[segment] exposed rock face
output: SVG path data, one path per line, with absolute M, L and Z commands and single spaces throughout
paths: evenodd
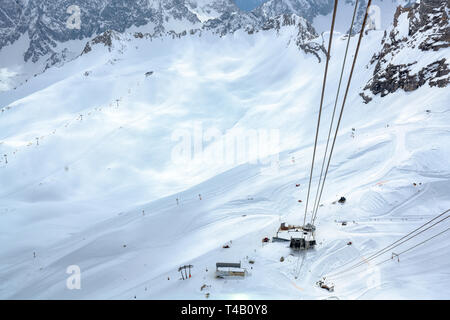
M 322 44 L 312 41 L 310 41 L 318 37 L 317 33 L 310 23 L 305 19 L 294 14 L 284 14 L 274 18 L 268 18 L 262 26 L 261 29 L 266 30 L 274 29 L 278 32 L 282 27 L 287 26 L 296 26 L 298 31 L 296 36 L 294 40 L 296 45 L 302 50 L 306 53 L 312 54 L 316 56 L 319 62 L 321 62 L 320 51 L 326 56 L 326 51 Z
M 310 40 L 318 36 L 318 35 L 310 23 L 305 19 L 294 14 L 284 14 L 270 18 L 268 18 L 263 24 L 261 28 L 263 30 L 275 29 L 275 30 L 279 31 L 281 27 L 286 26 L 291 26 L 296 25 L 299 29 L 299 35 L 302 36 L 302 40 Z
M 387 31 L 382 41 L 382 49 L 372 57 L 371 64 L 375 64 L 373 77 L 364 88 L 363 98 L 367 104 L 371 100 L 368 90 L 374 95 L 380 94 L 382 97 L 401 89 L 405 91 L 413 91 L 427 83 L 431 86 L 446 87 L 449 82 L 449 66 L 444 52 L 450 45 L 450 28 L 448 19 L 449 5 L 448 0 L 425 0 L 408 8 L 398 7 L 395 15 L 392 29 Z M 417 61 L 408 61 L 412 50 L 419 52 L 413 55 L 423 57 Z
M 87 42 L 82 54 L 86 54 L 92 50 L 92 46 L 98 44 L 102 44 L 107 47 L 111 52 L 112 42 L 113 44 L 113 39 L 119 40 L 120 36 L 115 32 L 111 30 L 108 30 L 91 40 L 91 41 Z
M 448 0 L 427 0 L 421 2 L 421 5 L 416 5 L 407 12 L 410 18 L 410 29 L 409 31 L 410 35 L 416 35 L 420 33 L 424 33 L 427 35 L 426 39 L 419 44 L 419 49 L 424 50 L 422 51 L 432 50 L 436 51 L 440 49 L 449 47 L 450 43 L 450 27 L 448 14 L 450 9 L 450 4 Z
M 410 69 L 415 63 L 396 65 L 389 64 L 382 74 L 382 79 L 377 74 L 369 87 L 373 94 L 381 94 L 382 97 L 401 89 L 407 92 L 415 90 L 428 82 L 430 86 L 434 86 L 443 87 L 447 86 L 450 78 L 446 77 L 449 73 L 448 65 L 444 58 L 440 60 L 432 63 L 423 68 L 416 73 L 411 73 Z
M 242 29 L 248 32 L 252 32 L 260 26 L 263 21 L 260 17 L 257 16 L 252 13 L 236 12 L 226 12 L 214 19 L 211 19 L 205 22 L 202 27 L 203 30 L 210 30 L 220 35 L 223 35 L 234 32 L 237 30 Z

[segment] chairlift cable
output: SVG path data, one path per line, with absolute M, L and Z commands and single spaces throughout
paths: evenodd
M 366 259 L 370 259 L 371 258 L 378 253 L 384 250 L 389 249 L 396 244 L 409 236 L 417 231 L 421 229 L 430 223 L 439 218 L 450 211 L 450 209 L 448 209 L 420 226 L 399 239 L 395 241 L 389 245 L 381 249 L 370 256 Z M 353 262 L 353 260 L 349 261 L 350 262 L 345 263 L 337 268 L 335 269 L 339 269 Z
M 357 45 L 355 52 L 353 61 L 345 92 L 342 103 L 342 105 L 337 124 L 329 156 L 325 173 L 322 184 L 321 189 L 318 200 L 318 204 L 320 201 L 325 183 L 328 172 L 329 167 L 334 149 L 338 133 L 340 126 L 345 105 L 349 90 L 359 51 L 361 42 L 364 32 L 368 15 L 368 10 L 371 5 L 372 0 L 368 0 L 362 25 Z M 314 226 L 314 222 L 317 216 L 317 210 L 313 214 L 312 223 Z
M 306 222 L 306 217 L 307 213 L 311 186 L 313 172 L 318 138 L 321 118 L 323 103 L 326 84 L 331 48 L 334 29 L 336 15 L 338 3 L 338 0 L 335 0 L 332 19 L 328 48 L 324 73 L 322 88 L 320 104 L 317 124 L 315 138 L 313 153 L 310 172 L 309 182 L 307 195 L 305 209 L 304 219 L 303 226 Z
M 352 36 L 354 22 L 358 6 L 358 0 L 355 1 L 354 10 L 350 27 L 344 57 L 341 70 L 339 82 L 336 95 L 331 121 L 329 129 L 327 141 L 323 158 L 319 180 L 317 187 L 315 199 L 313 207 L 313 213 L 316 212 L 316 207 L 319 206 L 318 199 L 319 190 L 321 183 L 323 175 L 324 166 L 326 161 L 326 157 L 328 150 L 332 129 L 334 122 L 339 95 L 346 63 L 349 46 L 351 39 L 351 34 Z M 312 225 L 312 220 L 311 223 Z
M 332 274 L 331 277 L 344 273 L 345 273 L 351 270 L 359 267 L 383 254 L 387 252 L 391 249 L 395 248 L 417 236 L 443 221 L 450 217 L 449 215 L 430 226 L 407 239 L 406 239 L 392 247 L 376 254 L 374 255 L 370 258 L 365 259 L 362 261 L 349 268 L 335 274 Z
M 397 247 L 406 242 L 412 239 L 433 227 L 449 218 L 450 216 L 448 216 L 436 222 L 430 226 L 413 235 L 406 239 L 400 242 L 397 240 L 398 243 L 394 245 L 391 245 L 379 251 L 368 258 L 365 259 L 350 267 L 349 268 L 337 273 L 329 275 L 328 277 L 333 277 L 340 274 L 345 273 L 359 267 L 385 253 L 392 249 Z
M 421 242 L 416 244 L 401 252 L 394 255 L 398 257 L 403 254 L 410 251 L 415 248 L 435 238 L 450 230 L 450 228 L 448 228 L 428 238 Z M 378 266 L 392 260 L 394 258 L 392 257 L 389 258 L 378 263 L 373 266 Z M 357 274 L 362 272 L 364 271 L 359 271 L 355 273 L 352 274 Z
M 440 232 L 429 238 L 401 252 L 395 255 L 398 256 L 399 256 L 421 245 L 433 239 L 446 232 L 450 230 L 450 228 L 448 228 L 443 231 Z M 379 265 L 387 261 L 392 260 L 392 258 L 389 258 L 375 265 Z

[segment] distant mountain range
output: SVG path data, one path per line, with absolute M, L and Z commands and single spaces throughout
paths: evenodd
M 25 63 L 30 60 L 34 63 L 44 57 L 48 57 L 62 51 L 57 44 L 72 40 L 80 40 L 98 35 L 108 30 L 123 32 L 133 27 L 141 27 L 145 26 L 146 30 L 155 35 L 162 34 L 170 31 L 179 32 L 186 30 L 200 28 L 219 30 L 220 35 L 243 28 L 252 29 L 261 27 L 269 19 L 285 14 L 295 14 L 310 20 L 316 15 L 329 13 L 333 6 L 333 0 L 270 0 L 264 3 L 260 0 L 253 0 L 253 4 L 263 4 L 248 13 L 240 9 L 233 0 L 137 0 L 133 1 L 115 0 L 0 0 L 0 49 L 15 42 L 22 37 L 27 37 L 28 45 L 23 53 Z M 73 24 L 79 16 L 79 25 Z

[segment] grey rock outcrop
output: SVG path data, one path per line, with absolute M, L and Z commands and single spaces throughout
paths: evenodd
M 437 55 L 431 63 L 422 63 L 427 59 L 417 59 L 417 57 L 426 56 L 431 52 L 436 52 L 450 46 L 450 28 L 448 19 L 449 5 L 448 0 L 425 0 L 408 8 L 398 7 L 395 15 L 392 29 L 385 32 L 382 42 L 382 49 L 373 56 L 370 63 L 375 65 L 372 78 L 365 87 L 362 96 L 367 104 L 371 99 L 370 93 L 374 95 L 380 94 L 382 97 L 401 89 L 405 91 L 413 91 L 427 83 L 431 86 L 446 87 L 449 82 L 449 66 L 446 57 Z M 396 58 L 400 55 L 407 57 L 413 57 L 417 60 L 406 61 L 400 64 Z M 419 54 L 415 55 L 408 54 L 412 49 Z

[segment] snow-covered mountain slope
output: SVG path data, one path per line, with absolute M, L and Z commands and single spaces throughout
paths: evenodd
M 34 75 L 40 73 L 53 65 L 60 65 L 75 58 L 79 55 L 87 41 L 107 31 L 115 31 L 120 33 L 137 31 L 149 33 L 153 36 L 163 36 L 169 33 L 179 33 L 202 28 L 204 22 L 222 17 L 221 23 L 227 23 L 226 27 L 220 25 L 221 32 L 231 32 L 242 27 L 242 22 L 256 26 L 260 21 L 253 16 L 241 11 L 232 0 L 146 0 L 124 1 L 101 0 L 95 1 L 78 0 L 72 1 L 62 0 L 58 1 L 50 0 L 2 0 L 0 14 L 0 71 L 2 75 L 0 86 L 0 90 L 17 87 Z M 10 52 L 14 52 L 12 58 Z
M 241 29 L 253 32 L 260 30 L 269 19 L 275 19 L 282 14 L 259 16 L 255 14 L 241 11 L 232 0 L 185 0 L 181 1 L 165 0 L 111 1 L 112 0 L 90 1 L 81 0 L 75 1 L 41 1 L 3 0 L 0 12 L 0 91 L 18 87 L 32 77 L 55 65 L 59 66 L 77 57 L 83 49 L 86 42 L 106 32 L 138 32 L 148 34 L 154 37 L 185 33 L 201 30 L 211 30 L 220 35 L 224 35 Z M 296 11 L 282 13 L 292 16 Z
M 447 299 L 450 295 L 448 278 L 450 243 L 448 233 L 401 256 L 400 262 L 392 261 L 376 267 L 373 261 L 358 272 L 334 279 L 335 293 L 318 288 L 314 282 L 343 263 L 363 259 L 450 207 L 450 117 L 448 88 L 431 87 L 426 84 L 409 93 L 399 90 L 382 97 L 376 94 L 368 105 L 359 95 L 372 76 L 375 67 L 370 60 L 381 49 L 384 31 L 372 30 L 363 38 L 364 49 L 360 53 L 317 222 L 317 248 L 304 254 L 294 254 L 282 243 L 261 244 L 261 238 L 274 236 L 281 222 L 302 223 L 324 63 L 297 47 L 298 25 L 286 25 L 250 34 L 242 30 L 219 37 L 209 31 L 171 38 L 142 38 L 132 35 L 111 37 L 111 46 L 92 45 L 90 51 L 58 68 L 52 67 L 15 90 L 0 93 L 0 103 L 5 106 L 0 115 L 0 154 L 5 156 L 0 164 L 0 298 L 108 298 L 141 299 L 180 298 L 213 299 L 230 298 L 434 298 Z M 347 36 L 336 33 L 324 106 L 324 125 L 330 118 Z M 251 274 L 243 280 L 223 280 L 214 278 L 215 262 L 241 262 Z M 221 149 L 222 137 L 251 137 L 256 133 L 258 143 L 244 147 L 245 154 L 236 154 L 239 147 L 233 143 Z M 81 290 L 68 290 L 66 269 L 73 264 L 81 268 Z M 448 228 L 448 223 L 437 226 L 398 249 L 404 249 Z M 192 279 L 179 281 L 178 266 L 194 264 Z M 280 154 L 249 160 L 256 153 L 263 153 L 273 143 Z M 326 125 L 322 126 L 318 153 L 325 148 Z M 178 152 L 186 143 L 194 156 L 187 158 Z M 332 203 L 342 195 L 348 199 L 344 205 Z M 439 52 L 449 59 L 449 48 L 441 48 Z M 357 39 L 353 37 L 350 50 L 354 50 Z M 417 47 L 409 56 L 422 52 Z M 379 259 L 390 258 L 390 252 Z

